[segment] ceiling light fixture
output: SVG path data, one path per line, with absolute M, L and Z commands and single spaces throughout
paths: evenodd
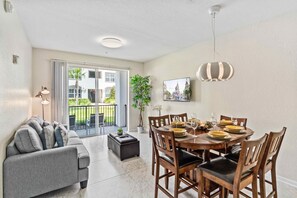
M 109 37 L 105 37 L 107 38 L 103 38 L 101 41 L 101 44 L 106 47 L 109 48 L 119 48 L 123 46 L 123 44 L 122 40 L 118 39 L 119 38 Z
M 214 42 L 213 45 L 214 61 L 216 62 L 211 62 L 205 63 L 201 65 L 200 66 L 196 74 L 197 78 L 203 81 L 209 82 L 210 81 L 223 81 L 228 80 L 233 76 L 234 70 L 232 65 L 226 62 L 216 61 L 215 55 L 216 51 L 216 47 L 215 28 L 215 18 L 216 14 L 220 11 L 221 6 L 219 5 L 214 5 L 216 6 L 212 6 L 209 10 L 209 13 L 212 17 L 212 30 Z

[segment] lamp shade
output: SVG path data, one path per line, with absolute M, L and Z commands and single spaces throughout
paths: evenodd
M 44 95 L 46 95 L 50 93 L 48 89 L 45 87 L 43 87 L 41 93 Z
M 224 81 L 229 79 L 233 76 L 234 70 L 232 65 L 226 62 L 208 62 L 210 63 L 205 63 L 200 66 L 196 74 L 197 78 L 201 80 L 202 81 L 207 81 L 205 82 L 212 81 Z
M 44 105 L 48 105 L 49 103 L 50 102 L 46 99 L 45 99 L 41 101 L 41 104 Z

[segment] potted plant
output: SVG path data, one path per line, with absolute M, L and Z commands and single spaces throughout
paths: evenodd
M 117 130 L 117 133 L 120 137 L 123 133 L 123 130 L 120 126 Z
M 143 113 L 145 109 L 146 105 L 147 107 L 151 101 L 151 97 L 150 96 L 152 87 L 150 84 L 150 76 L 146 76 L 144 77 L 137 74 L 137 75 L 132 76 L 130 79 L 130 84 L 133 96 L 132 99 L 133 100 L 132 107 L 133 107 L 139 110 L 139 117 L 137 131 L 140 133 L 144 131 L 143 126 Z

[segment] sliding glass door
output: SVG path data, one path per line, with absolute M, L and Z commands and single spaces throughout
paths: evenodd
M 122 108 L 127 106 L 127 97 L 128 93 L 121 91 L 122 87 L 128 87 L 127 78 L 127 72 L 123 71 L 104 70 L 90 67 L 80 67 L 76 65 L 70 65 L 68 69 L 68 104 L 69 124 L 69 128 L 76 131 L 80 137 L 109 134 L 111 132 L 116 132 L 118 126 L 126 128 L 126 123 L 121 121 L 127 120 L 127 108 Z

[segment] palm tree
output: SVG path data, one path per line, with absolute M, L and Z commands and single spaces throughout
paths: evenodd
M 81 78 L 85 76 L 85 74 L 82 69 L 83 68 L 72 68 L 74 69 L 70 69 L 68 73 L 69 77 L 69 78 L 74 79 L 75 79 L 75 86 L 76 92 L 75 90 L 76 105 L 78 105 L 79 88 L 79 80 L 83 79 Z

